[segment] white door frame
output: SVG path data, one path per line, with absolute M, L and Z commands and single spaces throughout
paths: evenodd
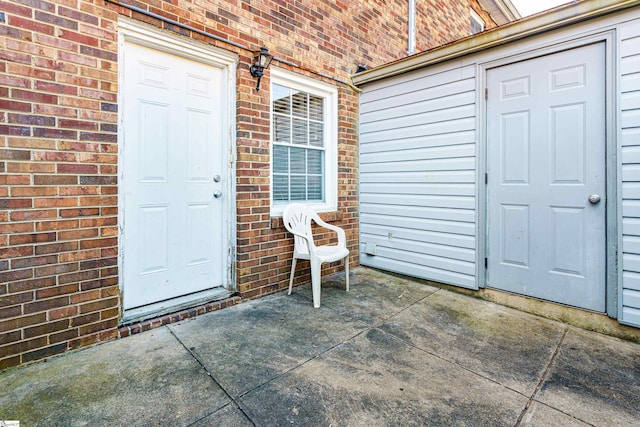
M 600 30 L 593 34 L 559 40 L 554 45 L 517 42 L 525 46 L 525 52 L 513 49 L 514 55 L 505 54 L 498 57 L 478 63 L 477 70 L 478 79 L 476 88 L 478 108 L 477 137 L 477 210 L 478 214 L 477 235 L 482 237 L 477 240 L 477 280 L 480 288 L 487 288 L 485 261 L 488 250 L 488 225 L 487 221 L 488 197 L 485 179 L 487 171 L 487 101 L 484 96 L 487 85 L 487 73 L 489 69 L 498 67 L 599 42 L 605 42 L 605 129 L 606 140 L 605 142 L 606 198 L 606 313 L 613 318 L 617 318 L 619 293 L 620 267 L 618 263 L 618 242 L 621 241 L 618 217 L 620 186 L 617 178 L 620 174 L 617 156 L 619 150 L 616 130 L 617 92 L 618 83 L 615 76 L 617 52 L 615 47 L 616 34 L 614 28 L 604 31 Z
M 227 166 L 226 186 L 223 190 L 223 234 L 221 238 L 226 244 L 226 253 L 222 262 L 225 273 L 225 282 L 222 286 L 228 291 L 235 291 L 235 261 L 236 229 L 235 213 L 236 195 L 234 154 L 236 146 L 235 132 L 236 78 L 236 69 L 238 61 L 238 55 L 152 26 L 126 17 L 120 17 L 118 21 L 118 94 L 119 105 L 118 112 L 118 248 L 119 283 L 121 300 L 126 289 L 126 285 L 123 280 L 124 242 L 123 234 L 126 228 L 124 222 L 124 187 L 125 179 L 124 150 L 123 101 L 126 88 L 124 74 L 126 57 L 125 52 L 125 42 L 133 43 L 220 68 L 223 72 L 226 89 L 222 103 L 227 112 L 223 115 L 223 128 L 227 130 L 227 146 L 222 150 L 223 164 Z M 152 305 L 139 312 L 135 309 L 124 314 L 121 302 L 121 322 L 130 320 L 134 318 L 153 317 L 154 309 Z M 176 301 L 176 305 L 187 305 L 198 302 L 186 296 L 185 301 Z M 163 310 L 159 305 L 156 310 Z

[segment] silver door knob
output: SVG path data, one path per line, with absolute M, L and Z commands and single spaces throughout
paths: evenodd
M 221 191 L 218 191 L 214 192 L 213 196 L 216 198 L 218 198 L 222 197 L 222 193 Z
M 599 195 L 595 194 L 591 194 L 588 198 L 589 202 L 594 205 L 600 202 L 601 198 Z
M 214 182 L 220 182 L 221 180 L 221 176 L 219 175 L 215 175 L 213 178 Z

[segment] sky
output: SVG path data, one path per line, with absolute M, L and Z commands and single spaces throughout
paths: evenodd
M 570 0 L 511 0 L 512 4 L 517 8 L 521 15 L 523 17 L 549 9 L 557 6 L 563 4 L 572 2 Z

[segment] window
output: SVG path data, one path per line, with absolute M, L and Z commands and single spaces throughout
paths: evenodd
M 484 28 L 485 24 L 482 18 L 472 9 L 470 9 L 470 34 L 472 35 L 484 31 Z
M 271 214 L 280 215 L 285 204 L 298 201 L 311 205 L 318 211 L 337 210 L 337 91 L 335 87 L 282 70 L 271 69 L 271 148 L 272 162 L 271 191 L 272 199 Z

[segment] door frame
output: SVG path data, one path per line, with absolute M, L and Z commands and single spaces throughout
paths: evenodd
M 236 69 L 238 61 L 237 54 L 191 39 L 177 35 L 133 19 L 121 16 L 118 20 L 118 196 L 118 273 L 120 300 L 120 324 L 158 316 L 165 312 L 219 298 L 221 294 L 226 295 L 236 290 L 235 263 L 236 232 L 235 209 L 236 201 L 235 160 L 234 155 L 236 147 L 235 122 L 236 104 Z M 133 43 L 222 69 L 224 90 L 221 102 L 223 110 L 222 119 L 227 141 L 222 150 L 222 161 L 226 168 L 225 174 L 226 184 L 223 189 L 223 196 L 222 240 L 226 243 L 222 263 L 225 272 L 222 292 L 220 289 L 200 294 L 172 299 L 168 308 L 167 301 L 125 311 L 122 301 L 126 291 L 124 280 L 124 235 L 126 228 L 124 221 L 124 188 L 125 183 L 124 134 L 124 110 L 123 106 L 126 83 L 124 72 L 126 59 L 125 51 L 125 43 Z
M 616 34 L 615 28 L 600 30 L 591 34 L 559 39 L 553 45 L 538 43 L 515 42 L 515 46 L 508 47 L 509 52 L 490 58 L 477 64 L 476 90 L 478 107 L 477 138 L 477 184 L 476 194 L 478 218 L 477 235 L 482 237 L 477 240 L 477 280 L 480 288 L 487 288 L 487 273 L 484 260 L 488 252 L 488 196 L 485 178 L 487 171 L 488 142 L 487 127 L 487 101 L 484 96 L 487 85 L 487 73 L 491 69 L 600 42 L 605 42 L 605 160 L 605 175 L 606 203 L 605 207 L 606 235 L 605 283 L 606 313 L 609 317 L 617 318 L 621 274 L 618 259 L 618 244 L 621 240 L 618 216 L 619 204 L 618 195 L 622 193 L 618 179 L 621 173 L 617 158 L 619 150 L 616 121 L 616 113 L 618 103 L 616 69 L 618 54 L 616 50 Z M 516 49 L 518 46 L 525 47 L 524 51 Z

